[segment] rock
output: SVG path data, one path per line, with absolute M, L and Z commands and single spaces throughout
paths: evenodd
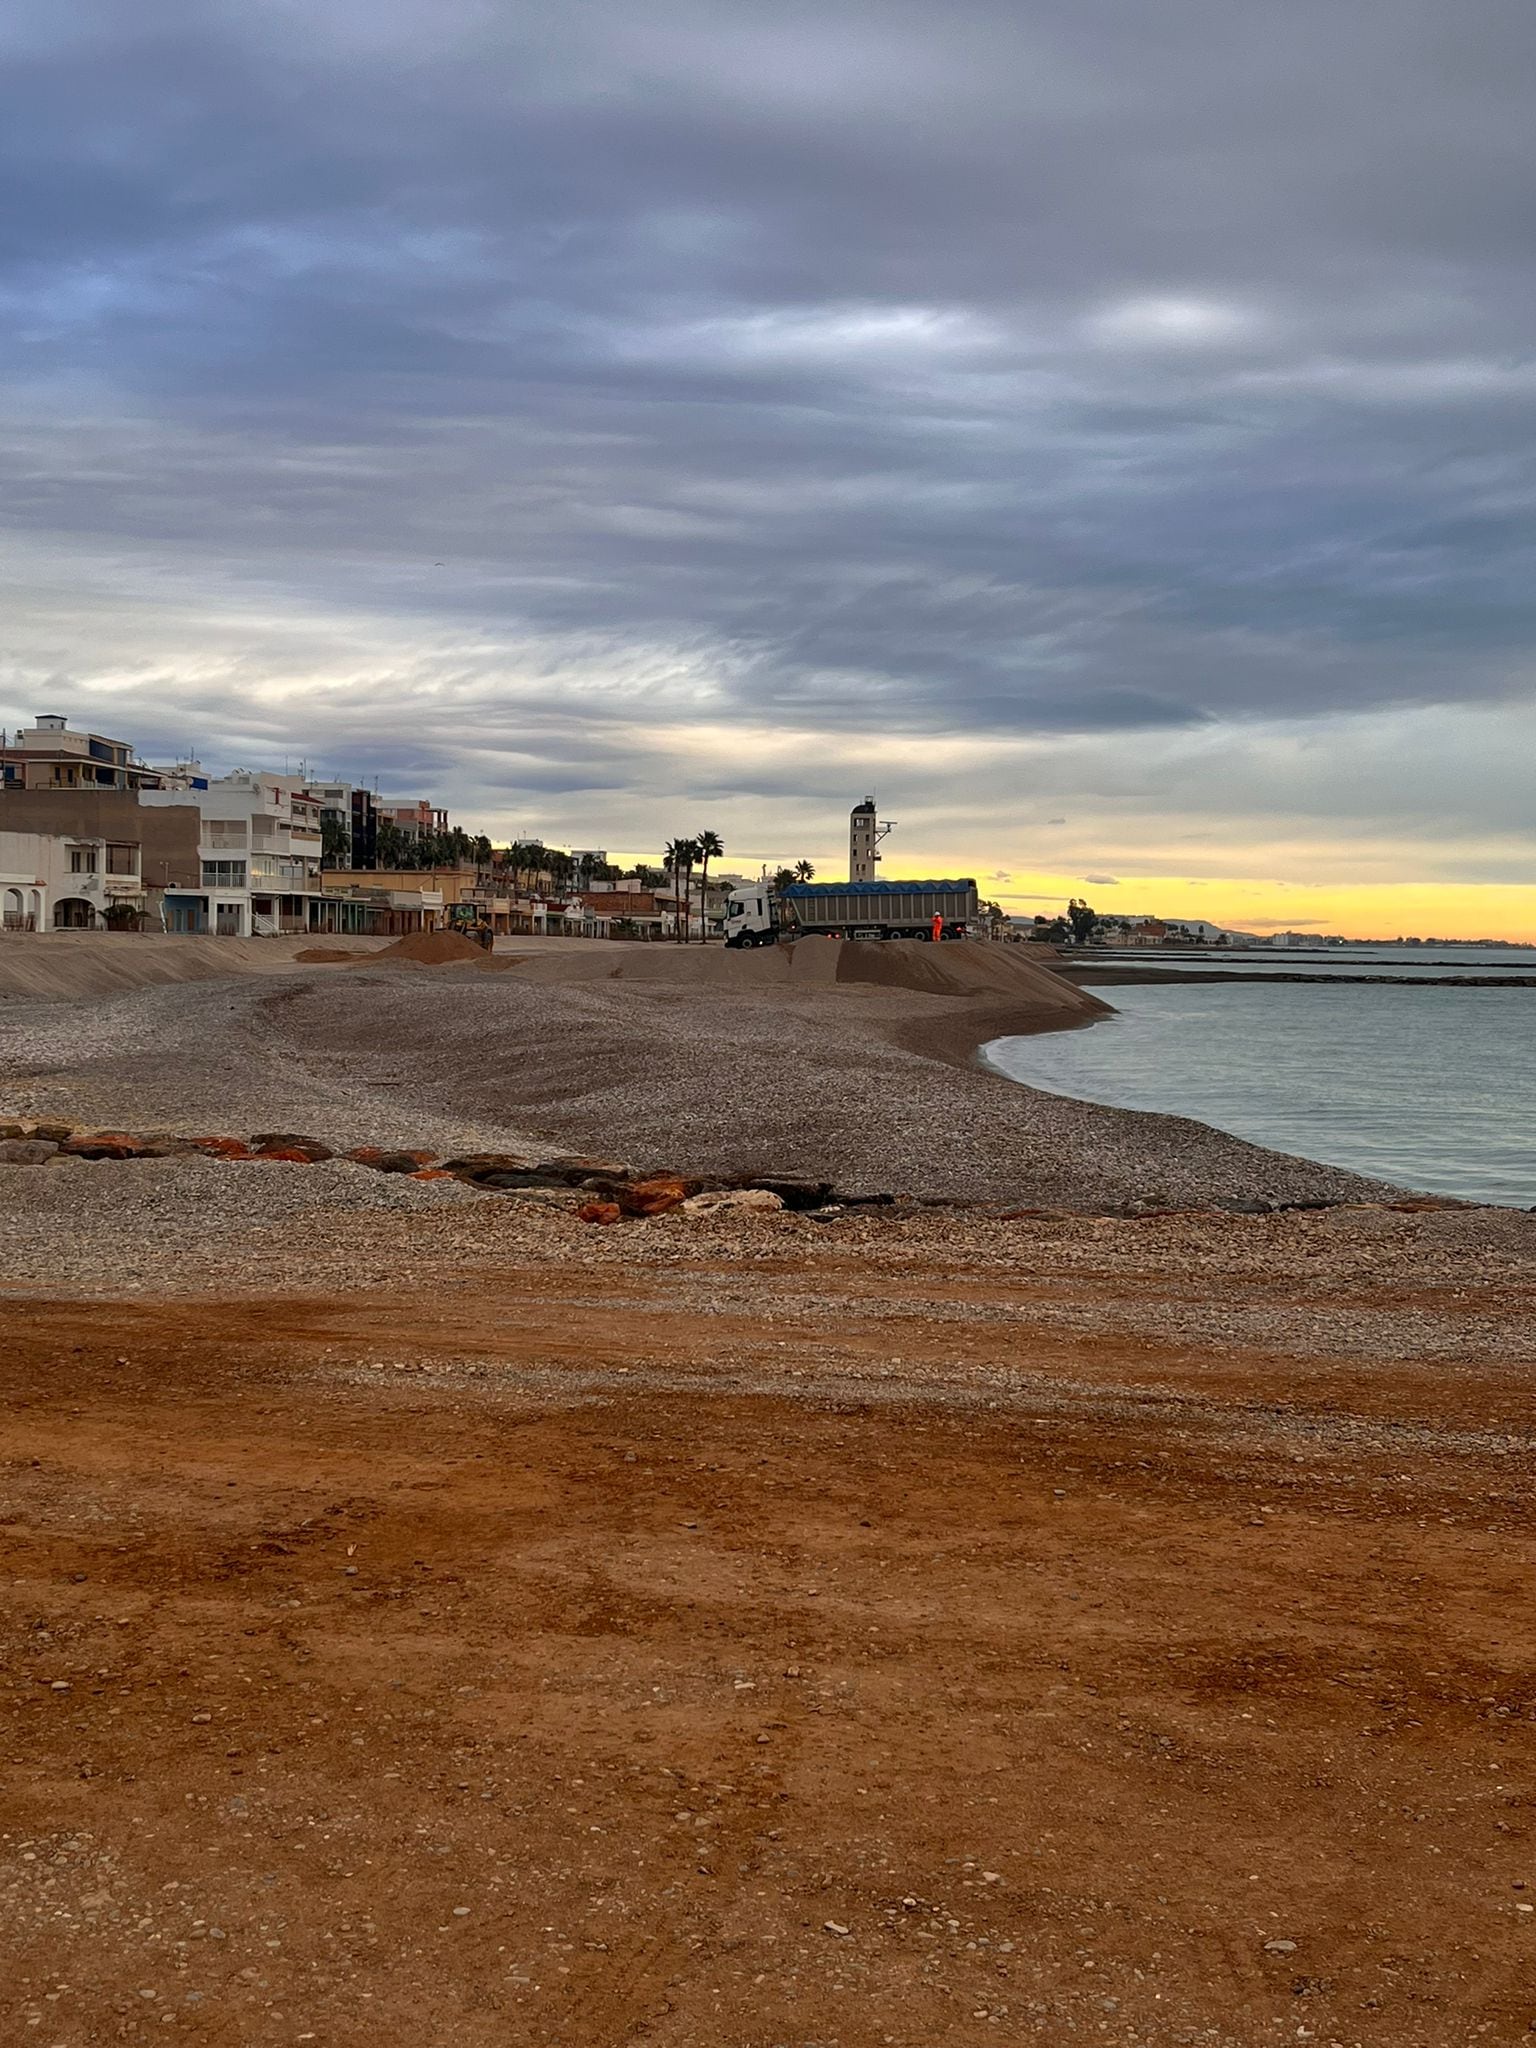
M 60 1150 L 56 1142 L 8 1138 L 0 1141 L 0 1165 L 26 1166 L 40 1164 L 55 1155 Z
M 585 1223 L 597 1225 L 617 1224 L 621 1219 L 622 1212 L 615 1202 L 587 1201 L 576 1210 L 577 1219 Z
M 68 1156 L 93 1160 L 123 1160 L 146 1156 L 145 1142 L 134 1135 L 118 1132 L 98 1132 L 67 1137 L 59 1142 L 59 1150 Z
M 349 1162 L 360 1164 L 385 1173 L 411 1174 L 437 1163 L 439 1155 L 431 1150 L 385 1149 L 374 1146 L 358 1146 L 341 1155 Z
M 683 1213 L 702 1216 L 722 1212 L 751 1212 L 768 1213 L 781 1212 L 785 1206 L 778 1195 L 760 1188 L 705 1191 L 687 1198 L 682 1203 Z
M 512 1155 L 493 1153 L 482 1153 L 450 1158 L 442 1162 L 443 1169 L 477 1185 L 495 1186 L 548 1185 L 554 1184 L 549 1176 L 541 1172 L 528 1161 Z
M 685 1181 L 673 1175 L 657 1175 L 625 1186 L 617 1197 L 618 1205 L 625 1214 L 646 1217 L 656 1216 L 680 1207 L 689 1196 L 689 1186 Z
M 822 1208 L 834 1197 L 831 1183 L 798 1178 L 763 1175 L 738 1176 L 736 1186 L 762 1189 L 776 1194 L 788 1210 L 813 1210 Z
M 0 1123 L 0 1138 L 59 1143 L 72 1135 L 74 1127 L 68 1123 L 30 1119 Z
M 847 1938 L 852 1930 L 846 1925 L 829 1920 L 823 1923 L 824 1930 L 840 1938 Z
M 551 1178 L 573 1186 L 585 1186 L 590 1178 L 599 1178 L 605 1182 L 626 1183 L 635 1179 L 635 1169 L 623 1162 L 576 1156 L 550 1159 L 538 1162 L 537 1171 Z
M 254 1156 L 300 1159 L 313 1164 L 334 1157 L 333 1150 L 317 1139 L 303 1134 L 287 1133 L 261 1133 L 252 1136 L 250 1144 Z
M 1288 1955 L 1294 1953 L 1298 1946 L 1295 1941 L 1287 1939 L 1272 1939 L 1263 1945 L 1266 1952 L 1278 1955 Z

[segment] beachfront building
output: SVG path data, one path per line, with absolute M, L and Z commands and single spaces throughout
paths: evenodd
M 199 882 L 199 812 L 189 803 L 155 809 L 141 804 L 139 791 L 119 788 L 54 788 L 14 789 L 0 801 L 0 827 L 8 834 L 40 838 L 75 850 L 69 860 L 53 864 L 64 881 L 74 878 L 78 886 L 57 888 L 37 878 L 45 893 L 42 921 L 31 928 L 48 930 L 56 922 L 88 927 L 104 923 L 109 907 L 119 923 L 130 907 L 142 912 L 144 922 L 158 929 L 165 891 Z M 16 915 L 17 905 L 7 897 L 0 905 L 0 915 Z M 86 856 L 96 849 L 94 867 Z M 13 879 L 6 888 L 21 888 Z
M 319 803 L 322 829 L 322 864 L 324 868 L 371 870 L 376 867 L 379 818 L 375 795 L 364 786 L 346 782 L 309 782 L 305 786 L 305 793 Z
M 449 830 L 449 813 L 444 809 L 437 809 L 427 800 L 408 801 L 379 799 L 375 806 L 381 823 L 390 826 L 401 838 L 412 840 L 444 834 Z
M 155 771 L 136 759 L 129 743 L 99 734 L 71 729 L 66 717 L 56 714 L 38 715 L 33 726 L 16 731 L 7 742 L 0 733 L 0 788 L 6 792 L 29 790 L 77 791 L 84 790 L 133 790 L 156 783 Z
M 319 887 L 322 842 L 320 805 L 297 777 L 240 770 L 219 778 L 205 777 L 195 763 L 162 772 L 185 786 L 141 791 L 140 800 L 148 808 L 195 805 L 199 815 L 199 877 L 196 885 L 166 892 L 164 909 L 167 930 L 241 938 L 310 930 L 309 903 Z
M 591 916 L 594 935 L 636 938 L 658 938 L 664 935 L 665 916 L 655 891 L 609 884 L 593 886 L 580 892 L 580 901 Z
M 0 930 L 10 933 L 39 932 L 55 929 L 128 930 L 141 928 L 150 915 L 151 895 L 145 884 L 141 843 L 119 835 L 103 839 L 83 834 L 0 830 Z

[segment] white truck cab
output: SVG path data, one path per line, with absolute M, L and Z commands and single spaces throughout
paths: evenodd
M 775 903 L 768 881 L 733 886 L 728 895 L 723 921 L 725 945 L 735 947 L 770 945 L 775 942 L 777 928 Z

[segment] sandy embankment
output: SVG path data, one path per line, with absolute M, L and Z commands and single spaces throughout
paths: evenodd
M 569 1149 L 709 1174 L 790 1174 L 923 1199 L 1031 1203 L 1082 1209 L 1260 1199 L 1289 1202 L 1373 1198 L 1380 1186 L 1334 1169 L 1268 1152 L 1186 1120 L 1112 1110 L 1027 1089 L 981 1066 L 971 1055 L 985 1038 L 1103 1015 L 1101 1002 L 1009 948 L 810 941 L 772 952 L 521 939 L 504 972 L 484 973 L 482 959 L 437 968 L 374 956 L 334 965 L 234 956 L 238 974 L 87 999 L 0 1002 L 0 1056 L 8 1076 L 3 1108 L 131 1129 L 308 1129 L 332 1144 L 463 1144 L 511 1150 Z M 26 963 L 34 978 L 53 950 L 43 940 Z M 0 987 L 13 953 L 0 948 Z

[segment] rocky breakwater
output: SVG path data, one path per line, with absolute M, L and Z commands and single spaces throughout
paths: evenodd
M 592 1225 L 610 1225 L 680 1212 L 690 1216 L 798 1213 L 811 1221 L 828 1222 L 851 1212 L 897 1221 L 937 1208 L 975 1210 L 996 1220 L 1062 1218 L 1083 1212 L 1053 1208 L 915 1198 L 890 1190 L 836 1186 L 832 1181 L 762 1172 L 698 1173 L 575 1154 L 533 1158 L 503 1152 L 447 1153 L 423 1147 L 389 1148 L 365 1144 L 341 1151 L 304 1132 L 273 1131 L 239 1135 L 82 1130 L 61 1122 L 26 1119 L 0 1122 L 0 1168 L 44 1169 L 75 1164 L 199 1158 L 232 1166 L 311 1165 L 334 1161 L 380 1175 L 400 1175 L 419 1182 L 457 1182 L 491 1196 L 559 1208 Z M 1220 1211 L 1267 1214 L 1293 1209 L 1379 1207 L 1414 1211 L 1468 1207 L 1448 1199 L 1415 1196 L 1381 1202 L 1331 1201 L 1218 1200 L 1175 1207 L 1157 1200 L 1138 1200 L 1096 1213 L 1142 1219 Z

